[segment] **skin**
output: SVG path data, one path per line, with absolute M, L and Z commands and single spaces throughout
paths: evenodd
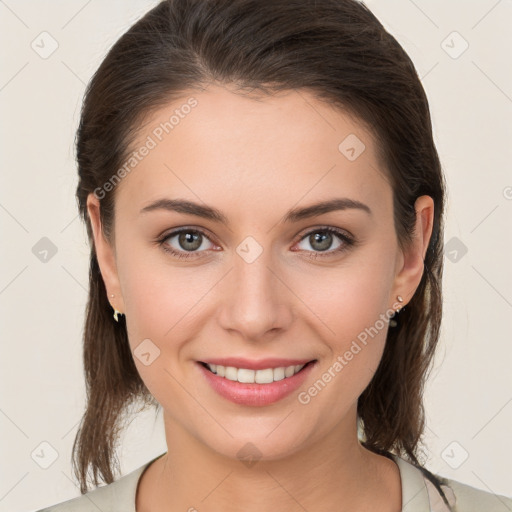
M 379 316 L 397 305 L 397 294 L 407 303 L 419 285 L 432 228 L 434 205 L 430 196 L 419 197 L 416 202 L 416 232 L 412 245 L 400 251 L 393 222 L 392 190 L 376 157 L 374 139 L 358 122 L 304 91 L 290 91 L 256 99 L 235 94 L 227 86 L 213 85 L 202 91 L 192 93 L 154 113 L 132 148 L 139 148 L 154 128 L 192 95 L 199 103 L 118 185 L 115 213 L 115 244 L 110 245 L 102 234 L 98 198 L 90 194 L 88 206 L 100 268 L 112 305 L 125 314 L 132 351 L 147 337 L 160 351 L 160 356 L 147 366 L 134 356 L 142 380 L 162 406 L 168 452 L 148 467 L 140 480 L 137 495 L 137 511 L 280 511 L 375 510 L 394 512 L 401 510 L 401 481 L 396 463 L 363 448 L 357 438 L 356 401 L 369 383 L 382 357 L 388 324 L 307 404 L 299 403 L 296 392 L 269 406 L 255 407 L 233 404 L 211 389 L 198 370 L 196 360 L 233 355 L 256 359 L 272 356 L 317 359 L 317 365 L 299 391 L 307 390 L 350 346 L 360 332 L 374 325 Z M 160 197 L 182 198 L 216 207 L 229 218 L 230 227 L 191 215 L 161 210 L 140 215 L 141 208 Z M 371 207 L 372 214 L 354 209 L 332 212 L 291 224 L 282 224 L 283 215 L 290 209 L 337 197 L 356 199 Z M 154 241 L 161 235 L 183 226 L 204 231 L 207 236 L 193 257 L 185 261 L 168 254 Z M 321 251 L 308 234 L 327 225 L 350 232 L 359 243 L 339 253 L 332 252 L 344 242 L 333 235 L 329 257 L 312 259 L 307 256 Z M 352 162 L 337 147 L 350 134 L 356 134 L 367 148 Z M 252 236 L 264 250 L 250 265 L 235 250 L 247 236 Z M 262 457 L 249 468 L 237 458 L 237 453 L 248 441 L 257 447 Z M 187 250 L 175 235 L 165 242 L 182 253 Z

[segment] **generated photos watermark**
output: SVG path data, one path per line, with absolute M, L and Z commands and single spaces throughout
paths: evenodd
M 193 97 L 189 97 L 186 103 L 175 109 L 173 114 L 165 121 L 157 125 L 147 137 L 143 144 L 138 149 L 132 153 L 122 166 L 118 169 L 110 179 L 100 187 L 97 187 L 94 191 L 95 197 L 99 200 L 103 199 L 107 193 L 113 190 L 117 184 L 137 166 L 164 138 L 167 135 L 198 105 L 198 101 Z
M 390 320 L 395 314 L 397 308 L 403 307 L 403 304 L 396 302 L 393 307 L 388 309 L 385 313 L 381 313 L 379 317 L 372 326 L 366 328 L 358 334 L 357 340 L 352 340 L 350 347 L 342 355 L 338 355 L 332 365 L 306 390 L 299 393 L 297 397 L 299 403 L 306 405 L 326 387 L 328 383 L 332 381 L 367 344 L 370 337 L 372 339 L 389 324 Z

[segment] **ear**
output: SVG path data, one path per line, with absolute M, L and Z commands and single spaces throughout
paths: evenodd
M 432 233 L 434 216 L 434 201 L 430 196 L 424 195 L 417 198 L 415 204 L 416 220 L 412 243 L 401 254 L 397 268 L 398 272 L 395 279 L 393 302 L 396 303 L 396 296 L 401 295 L 404 299 L 402 307 L 408 303 L 414 294 L 421 280 L 424 270 L 424 261 Z
M 115 253 L 115 249 L 106 239 L 103 232 L 100 216 L 100 201 L 93 193 L 89 193 L 87 200 L 87 205 L 88 215 L 90 220 L 94 238 L 94 244 L 99 265 L 102 277 L 104 281 L 108 296 L 108 300 L 114 308 L 121 312 L 124 312 L 124 305 L 117 269 Z M 114 298 L 109 296 L 114 293 Z

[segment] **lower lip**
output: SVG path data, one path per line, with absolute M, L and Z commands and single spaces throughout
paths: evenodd
M 309 363 L 300 371 L 291 377 L 285 378 L 281 380 L 266 384 L 241 383 L 237 381 L 232 381 L 223 377 L 218 376 L 207 369 L 201 363 L 197 363 L 210 386 L 221 396 L 237 404 L 251 406 L 263 406 L 272 404 L 284 398 L 300 387 L 311 371 L 316 362 Z

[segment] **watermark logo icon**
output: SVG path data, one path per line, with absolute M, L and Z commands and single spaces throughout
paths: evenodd
M 461 444 L 456 441 L 452 441 L 441 453 L 441 458 L 453 469 L 457 469 L 469 458 L 469 454 L 465 448 Z
M 248 236 L 238 245 L 236 251 L 242 259 L 248 263 L 252 263 L 262 254 L 263 248 L 252 236 Z
M 160 351 L 159 347 L 148 338 L 142 341 L 134 350 L 134 355 L 146 366 L 151 365 L 160 355 Z
M 257 462 L 261 459 L 262 455 L 261 451 L 251 442 L 247 442 L 237 453 L 237 458 L 245 465 L 249 468 L 253 467 Z
M 58 49 L 59 45 L 56 39 L 50 34 L 46 31 L 42 31 L 31 43 L 31 48 L 43 59 L 47 59 Z
M 452 31 L 441 43 L 441 48 L 453 59 L 457 59 L 468 49 L 469 45 L 468 41 L 457 31 Z
M 354 134 L 350 134 L 339 144 L 338 149 L 349 161 L 354 161 L 365 151 L 366 147 L 362 140 Z
M 466 255 L 468 251 L 468 247 L 457 237 L 453 237 L 444 245 L 444 252 L 447 258 L 453 263 L 457 263 Z
M 50 239 L 46 237 L 42 237 L 32 248 L 32 253 L 43 263 L 48 263 L 58 251 L 57 247 Z
M 47 469 L 58 459 L 59 455 L 56 449 L 47 441 L 42 441 L 31 453 L 31 458 L 43 469 Z

